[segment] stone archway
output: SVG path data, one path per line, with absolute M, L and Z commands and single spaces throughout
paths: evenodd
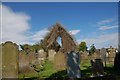
M 58 50 L 58 54 L 57 52 L 56 57 L 60 56 L 58 55 L 62 56 L 62 58 L 56 58 L 60 61 L 61 61 L 63 62 L 58 62 L 61 64 L 55 64 L 59 66 L 56 67 L 63 67 L 61 66 L 62 64 L 64 68 L 64 62 L 63 60 L 65 59 L 65 63 L 67 67 L 67 73 L 69 77 L 78 78 L 80 78 L 81 77 L 79 64 L 80 64 L 79 54 L 75 52 L 76 45 L 74 40 L 70 34 L 63 28 L 61 24 L 57 23 L 52 27 L 52 28 L 49 34 L 47 35 L 43 41 L 44 43 L 44 49 L 49 50 L 47 49 L 52 49 L 57 50 L 55 49 L 58 48 L 60 49 L 57 49 Z M 60 47 L 57 46 L 59 45 L 57 41 L 56 41 L 58 37 L 61 37 L 61 42 L 62 46 Z M 64 53 L 65 54 L 60 53 L 60 51 Z
M 71 52 L 69 51 L 74 51 L 76 46 L 75 42 L 71 35 L 63 28 L 61 24 L 57 23 L 54 25 L 53 25 L 52 29 L 51 29 L 49 34 L 47 35 L 43 41 L 45 46 L 44 50 L 45 49 L 54 49 L 58 47 L 59 46 L 57 41 L 56 41 L 58 37 L 61 37 L 61 41 L 62 45 L 61 48 L 64 49 L 64 53 Z

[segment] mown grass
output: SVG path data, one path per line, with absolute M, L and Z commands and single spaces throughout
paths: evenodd
M 37 72 L 33 71 L 35 72 L 24 73 L 26 74 L 20 73 L 18 77 L 21 78 L 31 78 L 35 77 L 44 78 L 48 77 L 54 73 L 56 73 L 56 69 L 55 71 L 54 67 L 53 63 L 52 63 L 47 60 L 44 65 L 44 69 L 43 70 L 39 72 Z
M 43 71 L 37 72 L 28 73 L 24 74 L 19 74 L 19 78 L 23 78 L 25 74 L 25 77 L 34 78 L 34 77 L 39 78 L 47 78 L 62 77 L 67 77 L 67 71 L 66 70 L 58 71 L 55 70 L 54 67 L 53 63 L 52 63 L 47 60 L 44 65 L 44 67 Z M 80 64 L 80 66 L 82 77 L 90 77 L 92 75 L 91 72 L 91 65 L 89 60 L 86 60 L 86 61 Z M 109 75 L 113 73 L 113 65 L 111 64 L 107 64 L 107 68 L 106 66 L 105 71 L 106 75 Z
M 39 73 L 39 77 L 48 77 L 54 73 L 56 73 L 56 69 L 55 71 L 54 67 L 53 63 L 52 63 L 48 61 L 47 60 L 44 66 L 44 70 L 40 72 Z

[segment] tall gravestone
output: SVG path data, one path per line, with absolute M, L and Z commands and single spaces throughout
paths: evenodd
M 80 66 L 80 58 L 79 60 L 80 56 L 79 58 L 79 53 L 77 53 L 73 51 L 72 51 L 68 53 L 67 54 L 67 73 L 69 78 L 80 78 L 81 77 Z
M 54 59 L 55 69 L 58 70 L 62 70 L 66 69 L 66 59 L 65 54 L 59 51 L 55 54 Z
M 5 42 L 2 46 L 2 78 L 18 78 L 18 46 L 16 44 L 9 41 L 7 42 Z

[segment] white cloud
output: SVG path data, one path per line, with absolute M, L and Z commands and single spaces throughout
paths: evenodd
M 103 25 L 109 23 L 113 21 L 113 19 L 106 19 L 104 20 L 103 20 L 99 22 L 98 21 L 98 25 Z
M 22 43 L 26 41 L 28 37 L 25 35 L 25 31 L 26 33 L 30 28 L 28 21 L 30 20 L 30 16 L 27 15 L 27 14 L 19 12 L 20 13 L 15 12 L 8 7 L 3 5 L 2 6 L 2 42 L 8 41 L 6 40 L 12 41 L 16 43 Z
M 116 28 L 118 28 L 118 25 L 113 25 L 115 26 L 102 26 L 98 29 L 101 30 L 106 30 Z
M 31 27 L 29 23 L 29 21 L 31 18 L 30 16 L 22 12 L 15 12 L 11 9 L 8 7 L 4 5 L 2 5 L 2 42 L 9 41 L 16 42 L 14 43 L 21 44 L 34 44 L 34 43 L 39 41 L 44 38 L 49 31 L 49 30 L 45 28 L 36 32 L 37 33 L 31 34 L 33 35 L 27 34 L 25 33 L 29 33 L 28 32 Z M 79 32 L 81 31 L 79 30 L 70 30 L 72 31 L 68 31 L 73 35 L 75 35 Z
M 69 34 L 75 35 L 79 33 L 81 31 L 79 30 L 72 30 L 68 32 L 71 33 Z
M 108 46 L 113 45 L 111 46 L 118 47 L 118 33 L 110 33 L 112 34 L 107 34 L 101 35 L 95 38 L 88 38 L 81 40 L 81 41 L 85 41 L 87 44 L 88 45 L 96 44 L 94 45 L 97 46 L 104 47 Z M 78 41 L 80 44 L 80 40 L 78 40 Z
M 33 41 L 39 41 L 44 38 L 49 31 L 49 30 L 45 28 L 37 32 L 33 35 L 30 37 Z

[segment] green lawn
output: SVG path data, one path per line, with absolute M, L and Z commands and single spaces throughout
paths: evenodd
M 34 78 L 34 77 L 41 78 L 48 78 L 61 77 L 67 77 L 67 71 L 65 70 L 60 71 L 56 71 L 54 68 L 54 66 L 51 62 L 47 61 L 46 61 L 44 65 L 44 67 L 43 71 L 37 72 L 27 73 L 26 72 L 25 77 Z M 91 68 L 90 61 L 85 61 L 85 62 L 80 64 L 81 72 L 83 77 L 89 77 L 91 74 Z M 111 64 L 107 64 L 107 66 L 105 72 L 107 74 L 109 74 L 113 73 L 113 69 L 112 66 L 114 65 Z M 19 74 L 19 78 L 23 78 L 25 76 L 23 74 Z

